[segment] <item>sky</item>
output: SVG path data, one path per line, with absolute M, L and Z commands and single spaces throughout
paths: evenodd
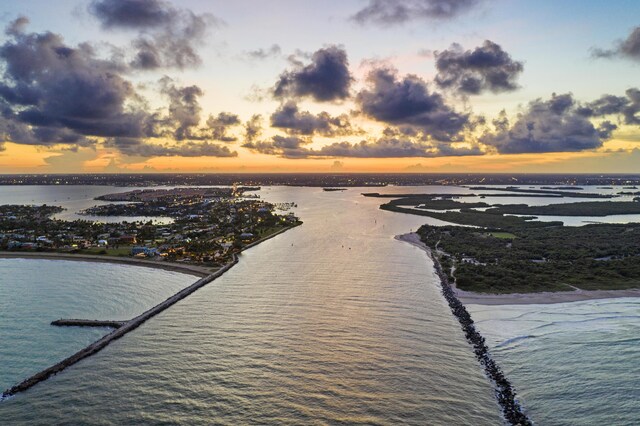
M 0 173 L 159 172 L 455 172 L 640 173 L 640 3 L 636 1 L 400 0 L 277 0 L 265 1 L 165 0 L 32 0 L 17 2 L 0 0 Z

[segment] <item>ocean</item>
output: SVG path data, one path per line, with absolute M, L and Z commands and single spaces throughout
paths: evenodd
M 321 188 L 266 187 L 258 194 L 272 202 L 294 202 L 304 224 L 246 251 L 232 270 L 97 354 L 32 389 L 0 403 L 0 418 L 10 423 L 159 424 L 453 424 L 494 425 L 502 422 L 492 389 L 441 294 L 432 265 L 422 250 L 392 238 L 437 220 L 378 210 L 381 200 L 359 195 L 372 189 L 351 188 L 343 192 L 323 192 Z M 585 424 L 584 419 L 609 419 L 611 424 L 628 424 L 640 415 L 637 392 L 638 343 L 630 333 L 640 325 L 639 299 L 615 299 L 554 305 L 504 306 L 469 306 L 494 355 L 516 387 L 526 409 L 537 424 Z M 117 275 L 137 277 L 137 268 L 154 277 L 173 274 L 177 288 L 190 282 L 184 275 L 150 269 L 75 262 L 74 269 L 102 267 Z M 4 260 L 0 265 L 1 277 L 11 267 L 29 276 L 30 286 L 37 289 L 44 261 Z M 37 305 L 38 291 L 22 294 L 21 307 L 40 306 L 39 315 L 55 320 L 57 303 L 78 307 L 65 296 Z M 149 287 L 135 287 L 147 281 L 133 277 L 129 286 L 113 293 L 114 300 L 151 291 Z M 381 192 L 465 191 L 461 188 L 421 187 L 386 188 L 374 188 Z M 14 333 L 12 340 L 32 340 L 32 351 L 46 352 L 51 345 L 26 332 Z M 587 314 L 599 327 L 575 326 L 573 312 Z M 87 287 L 79 272 L 64 275 L 69 288 Z M 0 290 L 18 285 L 9 278 L 0 278 Z M 19 364 L 18 357 L 2 355 L 1 364 Z M 77 337 L 79 346 L 100 336 L 88 335 Z M 9 203 L 5 188 L 0 186 L 0 201 Z M 86 317 L 89 311 L 71 311 L 68 315 Z M 140 313 L 144 302 L 129 308 Z M 116 315 L 107 311 L 96 311 L 97 316 Z M 624 308 L 607 305 L 624 301 Z M 111 193 L 111 188 L 101 187 L 100 193 Z M 537 331 L 530 328 L 550 324 Z

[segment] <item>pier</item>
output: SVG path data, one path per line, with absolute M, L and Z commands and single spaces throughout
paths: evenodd
M 92 327 L 100 327 L 119 328 L 124 325 L 126 321 L 100 320 L 76 319 L 60 319 L 51 322 L 51 325 L 58 326 L 69 326 Z
M 48 368 L 34 375 L 20 383 L 4 391 L 1 396 L 0 400 L 17 394 L 25 391 L 54 375 L 75 364 L 81 360 L 98 352 L 115 340 L 118 339 L 137 328 L 145 322 L 171 306 L 222 275 L 238 262 L 238 257 L 234 255 L 233 261 L 224 266 L 215 272 L 207 276 L 200 279 L 159 304 L 130 320 L 122 323 L 114 330 L 105 336 L 67 358 Z M 73 324 L 60 323 L 54 325 L 71 325 L 98 326 L 97 323 L 104 323 L 119 324 L 119 321 L 68 320 L 58 320 L 64 322 L 73 322 Z

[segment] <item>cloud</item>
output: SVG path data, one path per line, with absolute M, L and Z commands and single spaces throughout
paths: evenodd
M 307 111 L 299 111 L 297 104 L 292 100 L 281 105 L 271 116 L 271 126 L 277 128 L 286 130 L 289 134 L 310 135 L 317 134 L 325 136 L 332 136 L 353 134 L 354 130 L 351 126 L 348 115 L 344 114 L 334 117 L 326 112 L 322 112 L 316 115 L 312 114 Z
M 147 138 L 165 137 L 175 141 L 211 139 L 220 134 L 220 124 L 214 120 L 215 127 L 200 127 L 201 109 L 198 100 L 204 94 L 198 86 L 177 86 L 168 76 L 160 80 L 160 91 L 169 101 L 168 106 L 151 112 L 146 101 L 135 89 L 133 84 L 124 77 L 128 71 L 119 61 L 100 59 L 92 47 L 85 43 L 73 47 L 66 44 L 61 36 L 50 32 L 25 33 L 26 21 L 21 18 L 9 25 L 7 33 L 9 37 L 0 47 L 0 62 L 3 72 L 0 78 L 0 142 L 7 141 L 23 144 L 46 146 L 64 145 L 68 150 L 82 146 L 93 146 L 104 138 L 130 142 L 114 145 L 125 150 L 161 155 L 202 155 L 231 156 L 230 150 L 208 143 L 196 144 L 192 142 L 176 145 L 150 145 L 145 142 Z
M 246 52 L 245 51 L 245 55 L 248 59 L 257 60 L 265 60 L 270 58 L 277 57 L 281 55 L 281 49 L 278 44 L 274 44 L 267 48 L 262 48 Z
M 243 146 L 256 152 L 288 158 L 330 158 L 334 157 L 353 158 L 392 158 L 458 156 L 481 155 L 485 154 L 478 145 L 461 147 L 455 147 L 448 143 L 432 142 L 405 137 L 401 138 L 383 136 L 376 140 L 370 141 L 364 140 L 358 143 L 342 142 L 337 142 L 324 146 L 319 149 L 306 148 L 313 140 L 296 136 L 284 136 L 276 135 L 271 140 L 249 143 L 245 143 Z
M 227 112 L 221 112 L 216 116 L 210 114 L 204 126 L 200 126 L 202 109 L 199 103 L 199 98 L 205 94 L 197 85 L 183 86 L 177 86 L 171 78 L 165 76 L 160 81 L 160 93 L 169 99 L 168 112 L 165 116 L 155 112 L 151 121 L 154 125 L 148 136 L 169 137 L 177 141 L 190 140 L 215 140 L 225 142 L 237 141 L 237 137 L 227 134 L 230 128 L 240 125 L 241 121 L 237 115 Z
M 12 36 L 16 36 L 23 33 L 30 22 L 28 18 L 24 16 L 20 16 L 10 23 L 5 30 L 5 34 Z
M 138 139 L 128 138 L 114 138 L 105 145 L 108 147 L 112 147 L 116 148 L 125 155 L 147 157 L 170 157 L 174 156 L 191 157 L 211 156 L 214 157 L 236 157 L 238 154 L 234 151 L 230 151 L 228 147 L 206 142 L 199 143 L 189 142 L 173 145 L 163 144 L 163 145 L 147 143 Z
M 343 161 L 335 160 L 332 164 L 330 168 L 333 171 L 340 171 L 344 169 L 345 164 Z
M 308 157 L 309 150 L 302 146 L 312 143 L 310 139 L 296 136 L 288 136 L 274 135 L 271 139 L 266 141 L 247 142 L 242 146 L 256 152 L 272 155 L 277 155 L 286 158 L 303 158 Z
M 336 101 L 348 98 L 351 84 L 353 80 L 348 67 L 348 61 L 346 51 L 338 46 L 331 46 L 317 50 L 311 57 L 311 63 L 305 65 L 298 61 L 293 64 L 293 69 L 282 72 L 273 90 L 273 96 L 280 99 L 289 98 L 298 98 L 309 97 L 317 101 Z
M 401 78 L 397 75 L 397 71 L 389 68 L 379 68 L 371 71 L 367 79 L 369 87 L 359 92 L 356 98 L 363 114 L 376 120 L 395 125 L 409 126 L 424 133 L 428 137 L 443 141 L 451 141 L 460 139 L 460 134 L 469 123 L 469 116 L 455 111 L 446 104 L 442 96 L 435 92 L 430 92 L 427 83 L 416 75 L 408 75 Z
M 71 47 L 65 44 L 61 36 L 53 33 L 24 33 L 24 22 L 17 31 L 15 22 L 9 25 L 12 34 L 0 48 L 0 60 L 4 72 L 0 81 L 0 107 L 5 135 L 19 143 L 50 145 L 67 141 L 80 140 L 85 136 L 114 136 L 141 137 L 145 134 L 144 125 L 147 115 L 137 104 L 136 94 L 132 84 L 121 76 L 121 68 L 114 62 L 97 58 L 92 48 L 87 44 Z
M 241 124 L 240 118 L 234 114 L 226 112 L 222 112 L 215 116 L 210 115 L 207 121 L 207 125 L 211 132 L 211 137 L 212 139 L 224 142 L 233 142 L 237 140 L 237 137 L 229 135 L 228 132 L 229 128 L 237 126 Z
M 363 24 L 373 23 L 387 26 L 402 24 L 415 20 L 448 20 L 456 17 L 466 12 L 476 6 L 480 0 L 370 0 L 368 5 L 352 16 L 351 19 L 358 23 Z
M 262 116 L 258 114 L 255 114 L 246 122 L 244 127 L 245 129 L 245 143 L 251 143 L 255 141 L 261 135 L 263 131 L 262 124 Z
M 593 48 L 591 51 L 593 57 L 600 58 L 612 58 L 619 57 L 636 61 L 640 61 L 640 27 L 635 27 L 631 32 L 626 39 L 617 42 L 613 48 L 607 49 Z
M 187 9 L 176 9 L 170 3 L 160 0 L 93 0 L 88 7 L 89 11 L 100 21 L 102 28 L 109 30 L 128 30 L 137 31 L 138 36 L 132 43 L 134 55 L 130 62 L 130 66 L 140 69 L 176 68 L 182 69 L 196 66 L 201 63 L 201 58 L 197 52 L 197 46 L 202 43 L 206 35 L 208 27 L 215 25 L 222 25 L 222 21 L 210 14 L 197 14 Z
M 173 131 L 173 137 L 179 141 L 187 139 L 201 138 L 194 133 L 194 129 L 200 122 L 200 118 L 201 108 L 198 100 L 204 93 L 198 86 L 194 85 L 183 87 L 178 87 L 171 78 L 165 76 L 160 81 L 161 89 L 159 91 L 169 99 L 169 116 L 164 120 L 164 124 L 168 124 L 175 128 Z
M 483 45 L 472 50 L 464 50 L 459 44 L 453 44 L 449 49 L 434 53 L 436 60 L 435 64 L 438 72 L 434 81 L 442 88 L 454 90 L 464 95 L 476 95 L 486 91 L 496 93 L 512 91 L 518 89 L 517 79 L 523 70 L 523 63 L 515 60 L 496 43 L 486 40 Z
M 604 140 L 611 138 L 611 132 L 617 127 L 608 121 L 603 122 L 598 129 L 588 120 L 580 106 L 576 103 L 571 94 L 557 95 L 553 94 L 552 98 L 546 101 L 539 99 L 530 102 L 525 111 L 519 115 L 514 122 L 510 123 L 504 111 L 493 123 L 496 131 L 492 133 L 486 133 L 479 139 L 482 143 L 495 147 L 499 153 L 512 154 L 523 153 L 572 152 L 595 149 L 601 147 Z
M 630 125 L 640 125 L 640 118 L 637 113 L 640 113 L 640 90 L 636 88 L 630 88 L 625 93 L 627 97 L 607 94 L 592 102 L 588 103 L 580 109 L 580 113 L 588 117 L 601 117 L 611 115 L 621 115 L 625 124 Z
M 417 140 L 413 140 L 409 138 L 393 138 L 383 137 L 372 142 L 363 140 L 359 143 L 353 144 L 346 142 L 339 142 L 324 146 L 319 150 L 310 152 L 309 156 L 330 157 L 378 158 L 434 157 L 455 156 L 484 155 L 484 152 L 478 146 L 457 148 L 445 143 L 435 143 Z

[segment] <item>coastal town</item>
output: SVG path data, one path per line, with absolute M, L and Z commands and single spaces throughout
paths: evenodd
M 231 187 L 136 190 L 117 194 L 107 194 L 96 199 L 104 203 L 78 213 L 89 216 L 116 216 L 122 221 L 107 223 L 97 220 L 79 220 L 68 221 L 55 218 L 63 209 L 57 206 L 0 205 L 0 249 L 10 251 L 41 252 L 128 257 L 211 266 L 219 266 L 230 262 L 234 255 L 248 246 L 301 223 L 292 212 L 287 212 L 295 205 L 291 203 L 274 204 L 263 201 L 254 193 L 259 187 Z M 152 218 L 170 218 L 170 223 L 159 223 L 152 220 L 127 222 L 127 218 L 141 216 Z

